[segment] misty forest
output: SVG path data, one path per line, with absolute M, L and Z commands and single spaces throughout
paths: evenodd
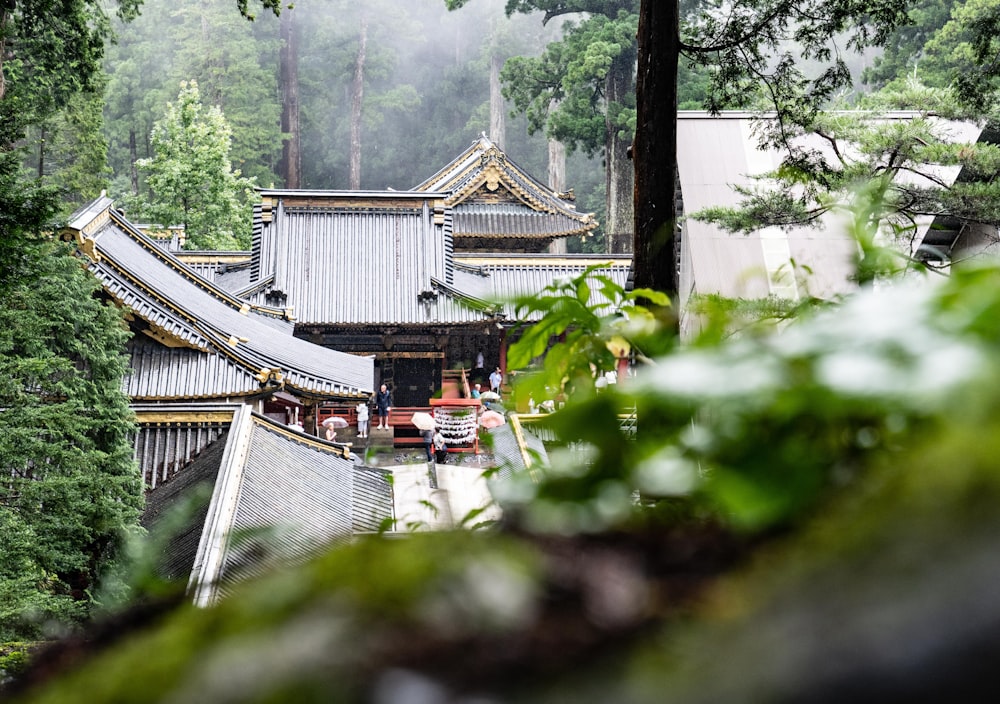
M 188 0 L 5 0 L 0 11 L 0 693 L 18 702 L 837 702 L 992 701 L 1000 692 L 989 664 L 1000 659 L 997 543 L 1000 509 L 1000 270 L 993 258 L 1000 236 L 1000 0 L 755 0 L 670 2 L 663 0 Z M 196 492 L 155 530 L 141 521 L 151 496 L 138 467 L 138 409 L 127 390 L 128 352 L 143 306 L 172 310 L 169 296 L 125 302 L 93 273 L 102 263 L 92 229 L 107 225 L 100 217 L 75 226 L 88 204 L 113 200 L 115 221 L 181 232 L 189 252 L 248 253 L 260 244 L 261 189 L 385 193 L 415 189 L 482 136 L 597 226 L 552 245 L 543 255 L 629 257 L 627 282 L 594 264 L 511 301 L 465 301 L 478 315 L 507 303 L 518 313 L 503 342 L 504 385 L 495 387 L 519 466 L 466 467 L 489 483 L 496 520 L 475 508 L 445 531 L 381 526 L 273 565 L 252 552 L 269 524 L 232 530 L 263 565 L 209 606 L 192 604 L 191 586 L 161 569 L 172 545 L 199 541 L 189 525 L 213 494 Z M 700 146 L 680 143 L 678 110 L 749 115 L 756 149 L 781 156 L 774 168 L 689 212 L 682 207 L 703 191 L 681 192 L 680 158 Z M 781 275 L 794 279 L 795 295 L 733 296 L 687 284 L 684 256 L 701 257 L 699 273 L 741 279 L 719 262 L 741 260 L 748 244 L 834 227 L 850 244 L 845 286 L 828 295 L 814 293 L 833 263 L 801 260 L 786 246 Z M 685 236 L 702 222 L 722 233 L 691 255 Z M 191 353 L 163 326 L 142 323 L 147 338 Z M 517 412 L 537 422 L 537 444 L 525 440 Z M 281 374 L 256 366 L 271 394 Z M 503 454 L 499 439 L 483 442 L 491 457 Z M 445 292 L 420 291 L 427 307 Z M 224 350 L 248 343 L 234 334 Z

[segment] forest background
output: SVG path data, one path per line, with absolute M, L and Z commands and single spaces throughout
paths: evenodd
M 117 40 L 107 48 L 101 89 L 72 103 L 30 132 L 26 168 L 64 189 L 72 206 L 89 201 L 104 188 L 127 210 L 138 196 L 154 199 L 138 161 L 154 157 L 153 127 L 178 100 L 181 82 L 196 81 L 204 106 L 219 106 L 231 130 L 231 166 L 260 187 L 296 187 L 318 189 L 410 189 L 434 173 L 490 129 L 490 73 L 513 55 L 536 55 L 561 34 L 561 21 L 543 26 L 538 14 L 505 16 L 503 0 L 476 2 L 460 12 L 449 12 L 441 0 L 353 3 L 334 0 L 301 3 L 277 16 L 263 11 L 250 23 L 225 0 L 165 2 L 144 2 L 141 15 L 127 23 L 116 23 Z M 604 175 L 600 152 L 581 148 L 570 152 L 564 180 L 575 192 L 580 211 L 604 215 Z M 282 84 L 282 48 L 292 36 L 297 54 L 297 103 L 301 173 L 289 179 L 283 146 L 282 113 L 288 87 Z M 548 170 L 545 129 L 529 134 L 525 116 L 511 117 L 509 101 L 502 110 L 507 120 L 503 149 L 531 174 L 544 181 Z M 352 144 L 352 102 L 358 97 L 362 102 Z M 570 247 L 578 251 L 603 245 L 574 242 Z M 352 183 L 352 147 L 360 165 Z M 363 78 L 360 90 L 355 80 L 360 64 Z M 133 219 L 144 222 L 142 210 Z

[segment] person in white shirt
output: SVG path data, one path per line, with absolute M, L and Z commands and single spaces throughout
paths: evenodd
M 369 416 L 369 409 L 367 403 L 361 402 L 356 407 L 358 430 L 358 436 L 361 438 L 368 438 Z

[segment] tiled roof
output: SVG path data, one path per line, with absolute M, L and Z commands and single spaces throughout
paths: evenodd
M 373 364 L 371 360 L 330 350 L 293 337 L 287 324 L 268 314 L 274 310 L 255 308 L 229 294 L 195 273 L 169 253 L 164 252 L 133 228 L 104 199 L 74 217 L 70 227 L 81 251 L 91 259 L 90 269 L 102 283 L 107 293 L 145 321 L 152 332 L 176 345 L 185 346 L 218 356 L 256 376 L 261 385 L 282 383 L 297 394 L 322 398 L 356 398 L 371 395 L 373 384 Z M 182 390 L 161 387 L 168 397 L 182 396 Z M 231 378 L 243 386 L 246 376 L 233 374 Z M 225 368 L 226 364 L 219 360 L 204 365 Z M 152 385 L 134 378 L 130 383 Z
M 606 265 L 594 272 L 598 275 L 607 276 L 624 289 L 631 261 L 630 255 L 558 255 L 536 254 L 517 255 L 503 254 L 473 254 L 456 257 L 455 288 L 487 300 L 505 300 L 520 296 L 538 294 L 547 286 L 559 280 L 580 276 L 589 266 Z M 597 286 L 591 286 L 590 305 L 606 302 Z M 504 308 L 505 315 L 511 319 L 518 319 L 514 306 L 507 304 Z
M 486 319 L 483 313 L 468 308 L 447 286 L 453 277 L 451 236 L 448 217 L 440 209 L 441 194 L 402 192 L 351 192 L 261 191 L 267 207 L 262 213 L 254 244 L 256 277 L 273 276 L 268 295 L 284 294 L 298 324 L 375 325 L 423 325 L 468 323 Z
M 124 390 L 133 401 L 177 399 L 211 399 L 250 396 L 260 391 L 261 381 L 244 366 L 238 364 L 229 357 L 183 347 L 169 347 L 139 334 L 128 345 L 130 374 L 124 379 Z
M 448 192 L 445 205 L 455 207 L 455 237 L 494 237 L 545 238 L 583 234 L 598 227 L 591 213 L 577 213 L 573 204 L 531 176 L 514 162 L 486 136 L 482 135 L 464 152 L 433 176 L 415 187 L 415 191 Z
M 357 476 L 355 459 L 346 457 L 340 448 L 292 430 L 251 412 L 247 405 L 236 411 L 190 579 L 196 603 L 204 605 L 214 601 L 242 578 L 281 563 L 301 559 L 332 543 L 349 541 L 358 523 L 366 528 L 391 517 L 391 511 L 383 515 L 386 506 L 391 507 L 391 484 L 382 476 Z M 361 483 L 363 507 L 354 507 L 354 492 Z

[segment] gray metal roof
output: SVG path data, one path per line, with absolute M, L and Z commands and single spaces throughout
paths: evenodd
M 357 463 L 354 470 L 353 499 L 353 528 L 355 533 L 377 532 L 387 528 L 386 521 L 394 517 L 393 510 L 394 506 L 393 495 L 392 472 L 385 469 L 372 467 Z
M 294 337 L 285 323 L 276 324 L 274 318 L 236 298 L 199 276 L 169 253 L 163 252 L 108 206 L 101 214 L 86 222 L 76 217 L 74 230 L 80 248 L 91 260 L 90 269 L 101 281 L 108 293 L 150 324 L 153 330 L 175 339 L 178 343 L 223 356 L 257 376 L 261 383 L 283 383 L 298 394 L 324 398 L 348 398 L 367 397 L 373 390 L 373 360 L 329 350 Z
M 537 294 L 554 282 L 579 276 L 590 266 L 608 265 L 594 271 L 594 275 L 607 276 L 624 289 L 631 262 L 631 255 L 569 255 L 527 254 L 523 255 L 499 254 L 456 256 L 455 287 L 486 300 L 506 300 L 519 296 Z M 597 286 L 591 286 L 590 306 L 606 302 Z M 513 305 L 505 304 L 504 314 L 511 319 L 519 319 Z
M 581 233 L 580 221 L 562 212 L 540 212 L 522 203 L 505 203 L 493 204 L 464 202 L 456 205 L 453 210 L 455 237 L 475 237 L 479 238 L 496 237 L 509 237 L 529 239 L 551 239 Z
M 163 578 L 173 580 L 187 580 L 191 572 L 207 513 L 212 490 L 217 478 L 226 443 L 221 441 L 210 445 L 181 472 L 169 482 L 147 492 L 141 523 L 163 548 L 156 561 L 157 571 Z M 189 511 L 181 525 L 172 526 L 171 510 Z M 158 532 L 172 527 L 172 535 L 164 536 Z
M 373 200 L 370 193 L 271 191 L 265 193 L 273 205 L 260 227 L 259 241 L 253 245 L 259 259 L 258 277 L 274 276 L 269 292 L 282 292 L 298 324 L 372 325 L 415 325 L 468 323 L 486 319 L 483 313 L 470 309 L 447 289 L 435 286 L 435 280 L 447 284 L 453 277 L 451 266 L 451 234 L 440 211 L 439 194 L 386 192 Z
M 248 405 L 236 410 L 225 453 L 212 497 L 190 580 L 196 603 L 206 605 L 226 592 L 232 583 L 280 563 L 302 559 L 332 543 L 348 541 L 354 533 L 355 515 L 353 499 L 355 482 L 355 459 L 345 457 L 340 448 L 297 432 L 251 412 Z M 373 482 L 368 482 L 378 500 L 385 501 Z M 365 501 L 372 506 L 377 500 L 368 497 Z
M 229 357 L 181 347 L 168 347 L 141 334 L 132 339 L 127 346 L 131 373 L 124 380 L 123 389 L 133 401 L 176 399 L 214 399 L 250 396 L 260 391 L 261 381 L 244 366 L 237 363 Z
M 515 474 L 527 471 L 537 463 L 546 464 L 548 460 L 546 449 L 541 439 L 517 422 L 516 415 L 508 416 L 508 422 L 489 430 L 496 469 L 495 479 L 501 481 L 509 479 Z
M 145 527 L 154 528 L 177 506 L 195 509 L 180 526 L 172 519 L 161 524 L 174 531 L 158 561 L 160 572 L 172 578 L 191 579 L 192 587 L 200 588 L 199 579 L 211 579 L 206 592 L 213 599 L 242 575 L 262 570 L 277 562 L 298 559 L 329 543 L 347 540 L 352 534 L 374 532 L 390 527 L 394 502 L 390 470 L 363 466 L 345 445 L 325 442 L 252 412 L 252 407 L 244 404 L 158 403 L 133 405 L 140 422 L 135 451 L 137 462 L 151 471 L 143 472 L 148 496 L 142 520 Z M 192 577 L 199 546 L 203 547 L 196 576 Z

